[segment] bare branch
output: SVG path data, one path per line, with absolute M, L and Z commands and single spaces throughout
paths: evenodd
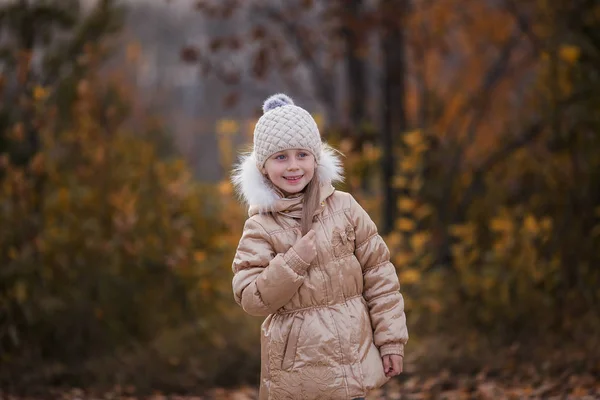
M 301 33 L 299 27 L 283 15 L 280 10 L 273 7 L 265 6 L 259 12 L 281 27 L 285 33 L 285 37 L 289 40 L 299 54 L 301 59 L 305 61 L 309 66 L 309 70 L 315 83 L 315 88 L 321 99 L 331 107 L 334 101 L 334 82 L 328 75 L 325 70 L 316 60 L 310 46 L 306 42 Z
M 506 159 L 517 150 L 530 143 L 540 136 L 540 134 L 544 132 L 545 124 L 541 119 L 533 122 L 519 135 L 513 140 L 507 142 L 491 155 L 474 170 L 471 183 L 466 190 L 462 200 L 457 210 L 456 216 L 459 217 L 472 201 L 474 196 L 483 188 L 483 181 L 485 174 L 497 165 Z M 573 104 L 591 94 L 592 90 L 587 90 L 575 94 L 559 102 L 559 107 L 566 107 Z
M 511 36 L 505 43 L 501 50 L 500 54 L 484 76 L 478 90 L 468 99 L 457 113 L 450 125 L 449 131 L 453 131 L 459 123 L 460 119 L 464 117 L 467 113 L 478 105 L 487 104 L 491 96 L 491 93 L 495 87 L 502 79 L 511 59 L 512 53 L 519 43 L 519 36 L 516 31 Z M 486 107 L 480 107 L 479 111 Z
M 459 115 L 455 118 L 455 124 L 458 124 L 458 119 L 474 108 L 476 108 L 475 113 L 471 119 L 467 132 L 466 139 L 461 143 L 457 147 L 451 160 L 450 167 L 447 173 L 447 190 L 450 191 L 453 183 L 452 177 L 458 173 L 464 154 L 469 143 L 473 141 L 476 130 L 487 111 L 493 90 L 503 77 L 511 58 L 512 53 L 519 41 L 518 32 L 514 32 L 504 45 L 499 56 L 487 72 L 483 79 L 479 90 L 465 104 L 457 114 Z M 440 217 L 443 221 L 447 221 L 450 215 L 451 206 L 450 202 L 445 202 L 441 208 Z
M 505 10 L 507 11 L 515 18 L 516 24 L 521 32 L 528 38 L 532 45 L 534 50 L 538 53 L 542 51 L 544 47 L 541 40 L 537 37 L 531 28 L 531 18 L 528 18 L 524 13 L 520 12 L 517 1 L 513 0 L 505 0 Z
M 515 32 L 503 47 L 501 52 L 496 62 L 488 71 L 484 79 L 478 96 L 480 105 L 471 120 L 467 129 L 466 139 L 464 141 L 462 146 L 458 146 L 463 149 L 459 155 L 461 158 L 464 153 L 464 148 L 474 140 L 475 133 L 489 106 L 493 90 L 505 75 L 511 58 L 512 52 L 520 40 L 518 36 Z

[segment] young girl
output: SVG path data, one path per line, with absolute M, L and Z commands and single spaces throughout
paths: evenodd
M 369 216 L 350 194 L 335 190 L 331 184 L 342 179 L 341 164 L 334 151 L 322 142 L 316 123 L 309 113 L 296 105 L 286 95 L 276 94 L 265 101 L 263 108 L 264 113 L 255 126 L 253 152 L 245 156 L 234 172 L 233 181 L 249 206 L 249 214 L 233 263 L 233 288 L 235 300 L 248 314 L 266 317 L 261 330 L 261 370 L 260 399 L 363 399 L 368 391 L 380 386 L 402 371 L 403 349 L 408 337 L 403 301 L 395 268 L 391 263 L 389 251 Z

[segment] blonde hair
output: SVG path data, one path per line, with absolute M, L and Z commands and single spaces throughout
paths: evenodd
M 317 171 L 317 167 L 316 165 L 313 177 L 303 190 L 304 192 L 304 196 L 302 202 L 302 213 L 300 223 L 302 236 L 306 235 L 311 230 L 315 212 L 319 206 L 320 194 L 320 189 L 321 183 Z M 283 221 L 279 217 L 277 212 L 268 212 L 279 225 L 283 225 Z M 266 174 L 265 173 L 266 180 L 271 186 L 276 187 Z M 285 226 L 290 226 L 287 222 Z
M 320 194 L 320 180 L 317 172 L 317 168 L 315 167 L 314 175 L 304 190 L 302 214 L 300 222 L 302 236 L 306 235 L 311 229 L 315 212 L 319 206 Z

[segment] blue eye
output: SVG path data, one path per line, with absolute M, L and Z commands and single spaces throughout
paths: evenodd
M 274 158 L 277 160 L 282 160 L 286 157 L 283 155 L 278 155 Z
M 307 157 L 308 155 L 307 153 L 301 152 L 303 153 L 299 153 L 299 157 Z

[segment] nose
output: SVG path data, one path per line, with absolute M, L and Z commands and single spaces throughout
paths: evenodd
M 292 158 L 289 164 L 287 169 L 291 171 L 293 171 L 299 169 L 298 165 L 296 160 Z

